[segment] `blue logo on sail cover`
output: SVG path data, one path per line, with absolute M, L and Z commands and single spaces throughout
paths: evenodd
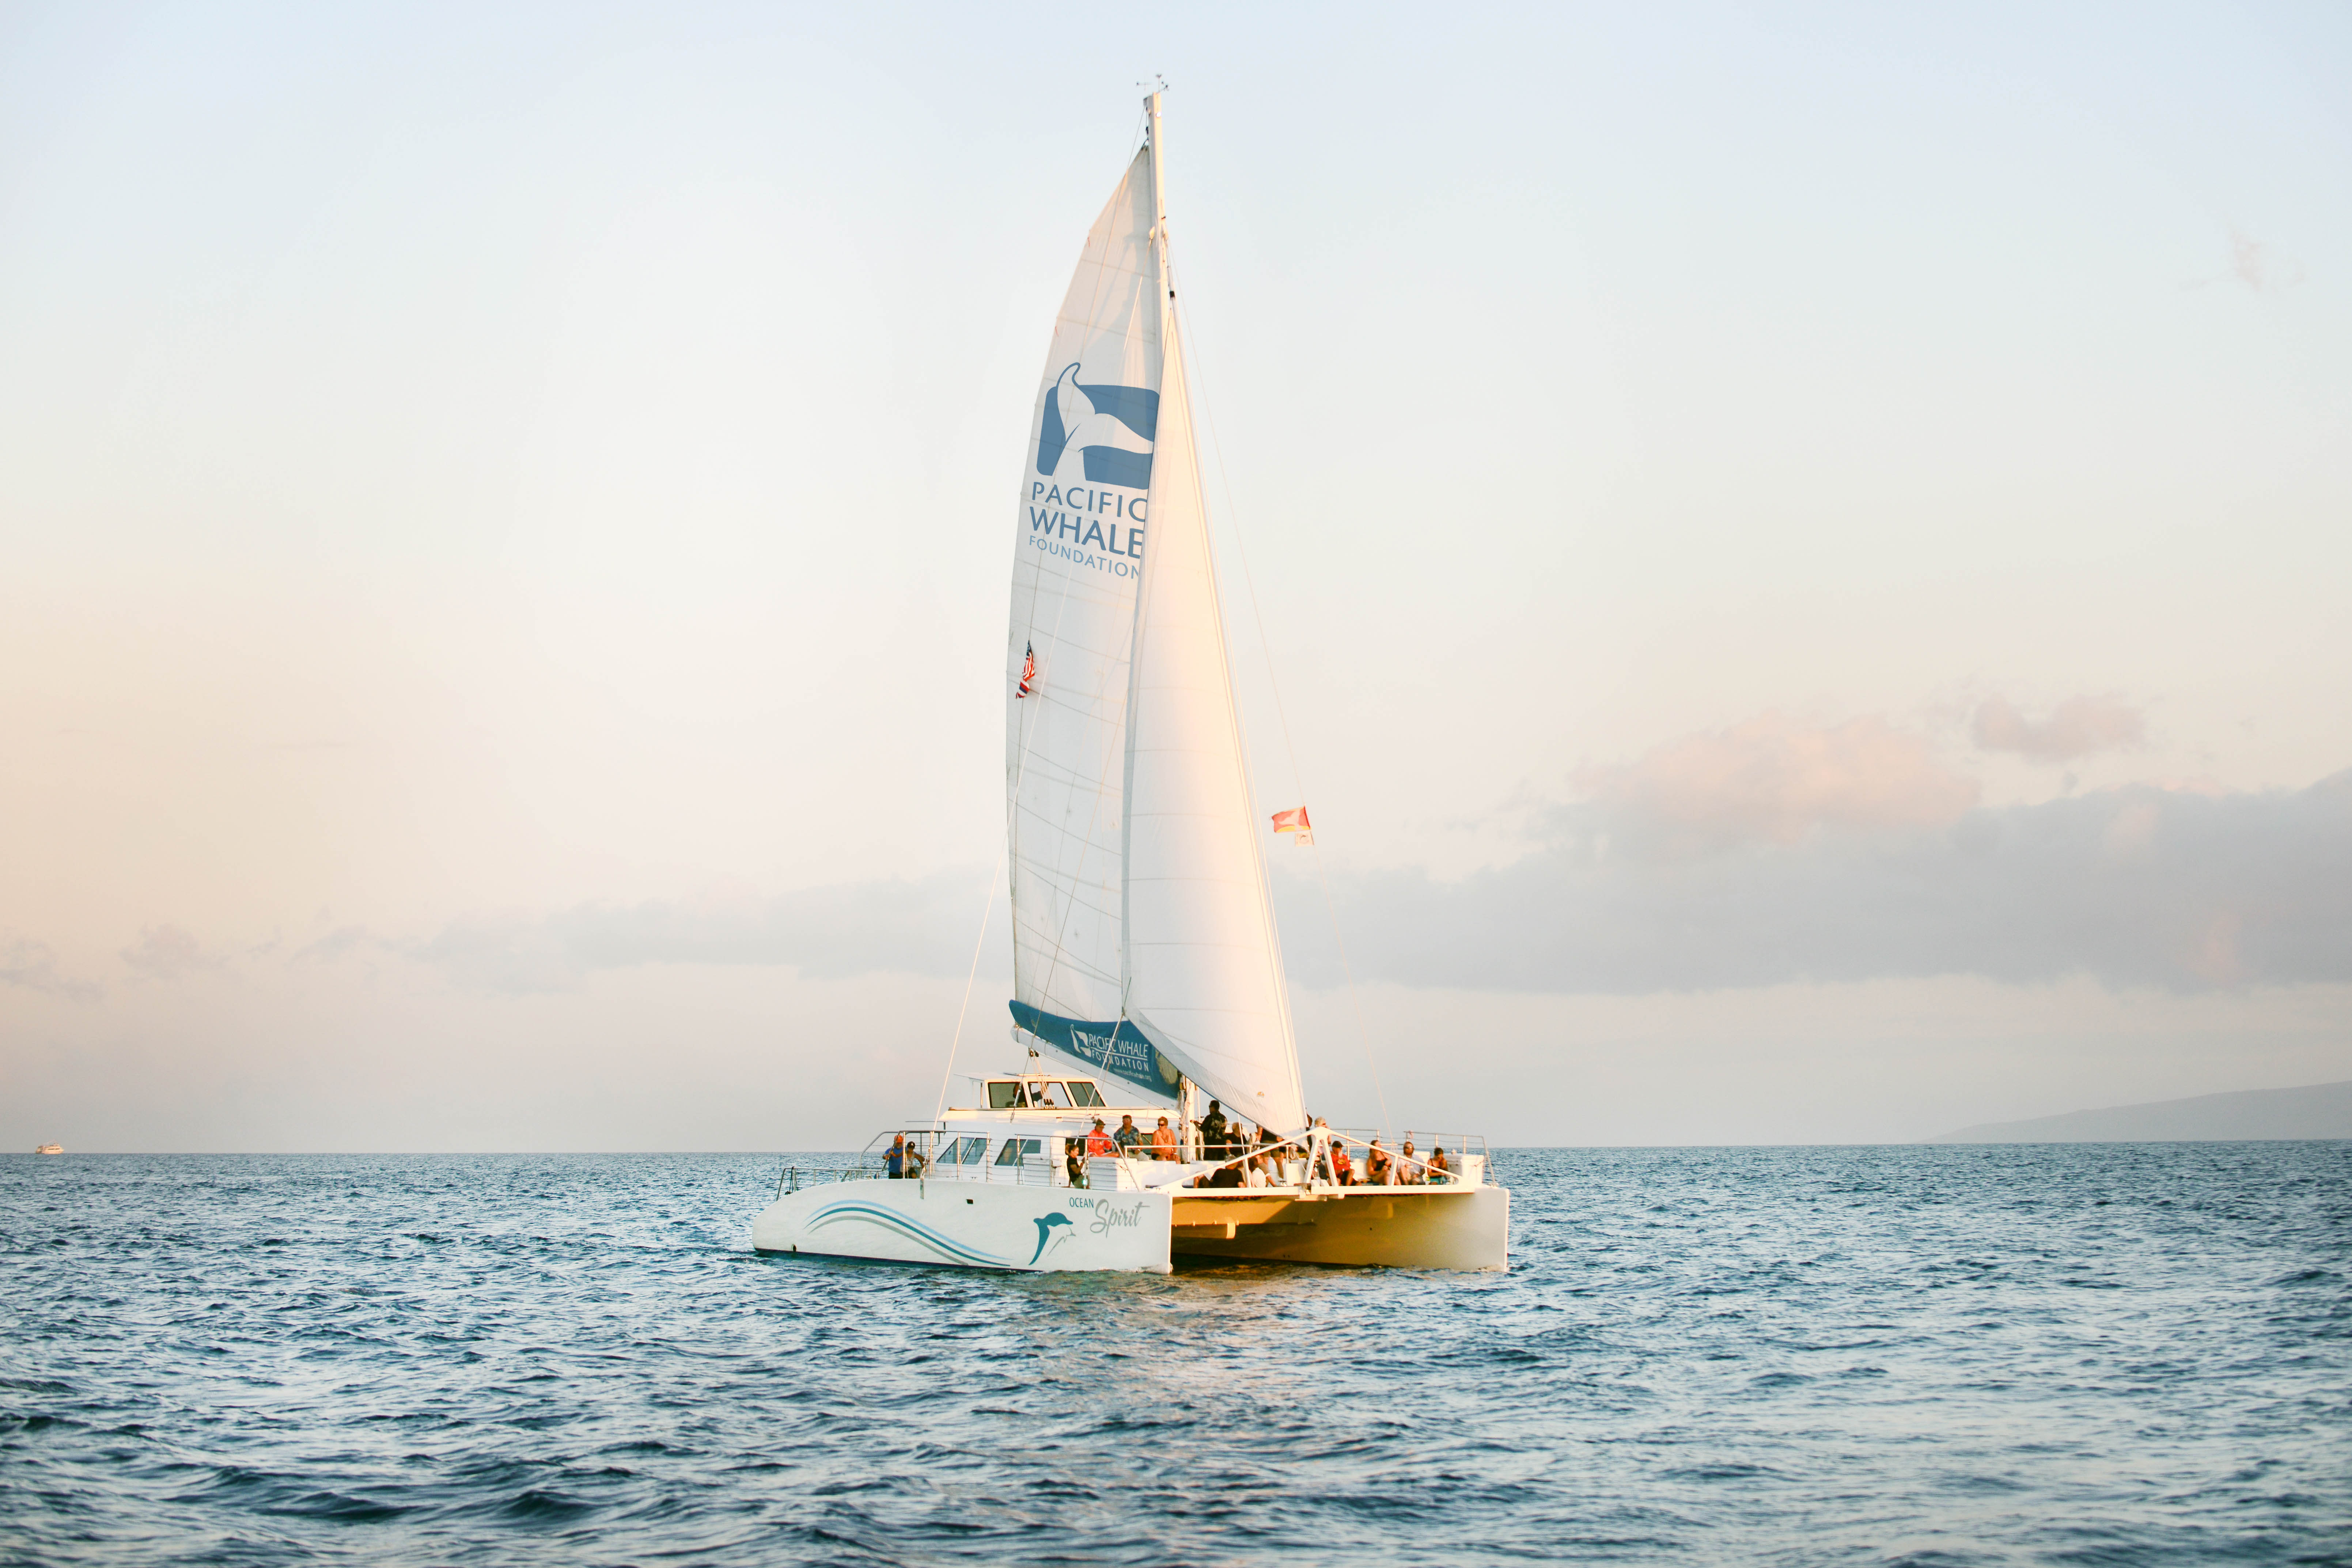
M 1158 1095 L 1172 1095 L 1181 1077 L 1177 1066 L 1150 1044 L 1132 1020 L 1083 1021 L 1047 1013 L 1013 998 L 1008 1003 L 1015 1026 L 1059 1050 Z
M 1065 369 L 1046 395 L 1036 461 L 1037 472 L 1050 476 L 1056 472 L 1067 449 L 1075 446 L 1079 451 L 1087 482 L 1148 490 L 1160 403 L 1158 392 L 1117 384 L 1081 384 L 1076 379 L 1080 367 L 1075 363 Z

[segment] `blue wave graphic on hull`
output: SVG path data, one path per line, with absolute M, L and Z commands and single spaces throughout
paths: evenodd
M 949 1262 L 1015 1270 L 1025 1265 L 965 1245 L 894 1209 L 868 1202 L 845 1201 L 828 1205 L 810 1219 L 807 1228 L 812 1232 L 834 1223 L 856 1222 L 874 1224 L 930 1248 Z

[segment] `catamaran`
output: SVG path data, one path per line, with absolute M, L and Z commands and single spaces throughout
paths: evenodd
M 851 1168 L 806 1183 L 792 1169 L 752 1227 L 757 1250 L 1034 1271 L 1169 1270 L 1176 1255 L 1480 1270 L 1506 1268 L 1509 1192 L 1494 1181 L 1482 1142 L 1455 1136 L 1445 1157 L 1332 1129 L 1307 1116 L 1264 855 L 1234 695 L 1170 261 L 1161 94 L 1146 98 L 1144 142 L 1092 227 L 1057 320 L 1025 449 L 1006 665 L 1008 857 L 1014 971 L 1012 1037 L 1024 1058 L 1013 1070 L 972 1078 L 972 1102 L 880 1134 Z M 1110 1142 L 1099 1129 L 1127 1122 L 1160 1133 L 1159 1147 Z M 1224 1130 L 1230 1120 L 1251 1129 L 1246 1146 Z

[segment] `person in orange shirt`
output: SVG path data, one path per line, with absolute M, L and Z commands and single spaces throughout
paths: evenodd
M 1118 1153 L 1118 1145 L 1106 1131 L 1104 1120 L 1097 1118 L 1093 1121 L 1092 1129 L 1086 1140 L 1086 1149 L 1089 1157 L 1108 1157 Z
M 1149 1144 L 1153 1160 L 1173 1162 L 1179 1158 L 1176 1139 L 1166 1116 L 1160 1116 L 1150 1138 Z

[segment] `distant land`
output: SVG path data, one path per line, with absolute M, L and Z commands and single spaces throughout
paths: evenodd
M 1936 1143 L 2352 1139 L 2352 1081 L 2296 1088 L 2226 1093 L 2067 1113 L 2023 1121 L 1974 1125 L 1926 1141 Z

